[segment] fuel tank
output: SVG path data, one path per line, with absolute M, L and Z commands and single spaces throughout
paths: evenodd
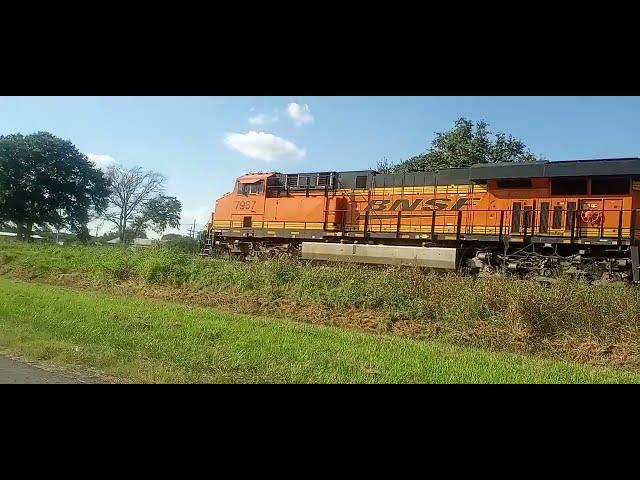
M 309 242 L 302 242 L 301 255 L 303 259 L 330 261 L 341 261 L 372 264 L 403 265 L 448 270 L 456 270 L 457 248 L 432 247 L 391 246 L 383 245 L 348 244 Z

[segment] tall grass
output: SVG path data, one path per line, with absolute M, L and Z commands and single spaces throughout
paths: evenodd
M 0 278 L 0 344 L 35 359 L 96 368 L 117 380 L 144 383 L 222 382 L 227 383 L 593 383 L 640 383 L 640 374 L 512 354 L 487 352 L 482 350 L 388 336 L 377 336 L 341 329 L 311 326 L 265 318 L 220 313 L 214 310 L 98 293 L 92 295 L 47 285 L 37 285 Z
M 550 286 L 505 278 L 476 279 L 409 268 L 393 267 L 386 268 L 349 265 L 315 265 L 283 259 L 246 262 L 199 258 L 168 249 L 154 248 L 139 251 L 94 247 L 64 247 L 0 242 L 0 273 L 15 277 L 58 282 L 70 275 L 70 284 L 89 281 L 98 287 L 119 287 L 138 294 L 204 305 L 213 305 L 244 313 L 259 313 L 305 321 L 362 328 L 423 338 L 444 338 L 456 343 L 512 352 L 523 352 L 640 369 L 640 290 L 632 286 L 618 285 L 595 286 L 584 282 L 564 280 Z

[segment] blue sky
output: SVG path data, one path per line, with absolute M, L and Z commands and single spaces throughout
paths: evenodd
M 113 161 L 129 166 L 140 166 L 163 173 L 168 176 L 167 194 L 177 196 L 183 203 L 183 233 L 194 218 L 200 227 L 207 219 L 216 199 L 231 188 L 236 177 L 246 172 L 274 170 L 284 172 L 373 168 L 384 156 L 396 162 L 426 150 L 437 131 L 446 131 L 460 115 L 473 120 L 486 119 L 492 130 L 510 133 L 524 141 L 534 153 L 556 160 L 640 155 L 640 97 L 336 97 L 290 96 L 286 97 L 0 97 L 0 134 L 27 133 L 44 130 L 72 141 L 81 151 L 103 165 Z

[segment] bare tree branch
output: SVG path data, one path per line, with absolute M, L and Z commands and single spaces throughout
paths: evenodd
M 143 210 L 148 201 L 156 195 L 163 193 L 166 179 L 162 174 L 151 171 L 144 171 L 140 166 L 128 169 L 121 166 L 111 166 L 107 172 L 107 176 L 111 183 L 111 191 L 109 197 L 109 207 L 102 217 L 117 225 L 121 242 L 124 243 L 127 223 Z

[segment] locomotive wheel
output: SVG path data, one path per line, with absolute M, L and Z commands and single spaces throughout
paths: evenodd
M 296 245 L 291 244 L 287 250 L 286 254 L 288 258 L 293 259 L 297 259 L 299 256 L 299 247 Z
M 462 252 L 459 257 L 456 270 L 460 275 L 465 276 L 477 276 L 478 272 L 476 268 L 473 268 L 467 265 L 467 261 L 472 258 L 476 255 L 476 247 L 466 247 Z
M 623 277 L 622 272 L 607 272 L 602 275 L 602 276 L 601 280 L 605 282 L 621 282 L 623 281 Z

